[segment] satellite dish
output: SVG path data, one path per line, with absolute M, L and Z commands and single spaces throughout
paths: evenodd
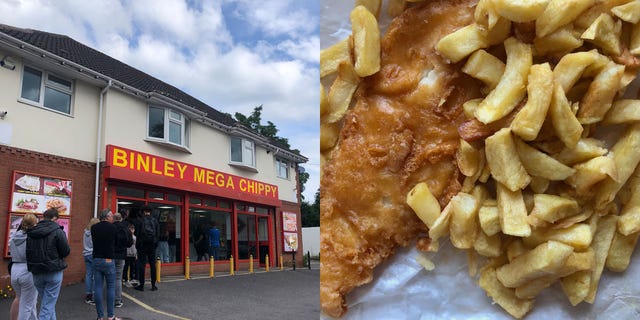
M 300 174 L 301 172 L 301 174 L 306 172 L 305 168 L 301 166 L 298 166 L 298 170 Z

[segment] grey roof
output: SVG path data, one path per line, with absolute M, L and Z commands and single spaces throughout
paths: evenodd
M 85 45 L 67 36 L 58 34 L 0 24 L 0 32 L 19 40 L 27 43 L 65 59 L 137 89 L 149 93 L 154 93 L 162 95 L 206 113 L 207 118 L 227 126 L 241 126 L 240 123 L 227 114 L 221 112 L 175 87 L 152 76 Z M 270 139 L 272 144 L 286 150 L 291 151 L 290 149 L 277 142 Z

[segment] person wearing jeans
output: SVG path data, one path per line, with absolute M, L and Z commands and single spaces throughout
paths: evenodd
M 113 216 L 114 223 L 112 224 L 117 228 L 116 241 L 114 249 L 115 266 L 116 270 L 115 286 L 115 307 L 119 308 L 123 306 L 122 297 L 122 283 L 124 266 L 127 255 L 127 248 L 133 244 L 133 240 L 132 235 L 128 227 L 129 222 L 123 221 L 122 213 L 115 213 Z
M 33 275 L 34 284 L 38 292 L 38 296 L 42 298 L 40 307 L 39 320 L 56 320 L 56 311 L 55 307 L 59 294 L 63 278 L 63 271 L 67 266 L 64 258 L 68 256 L 70 252 L 70 248 L 65 233 L 56 222 L 58 219 L 58 212 L 56 208 L 49 208 L 43 214 L 43 219 L 27 232 L 27 247 L 26 251 L 27 261 L 27 268 Z
M 83 240 L 83 249 L 82 253 L 84 257 L 85 265 L 85 302 L 89 304 L 95 304 L 93 294 L 94 286 L 93 263 L 93 245 L 91 237 L 91 227 L 100 221 L 96 218 L 91 218 L 89 222 L 84 231 Z
M 94 279 L 95 285 L 94 289 L 96 310 L 98 319 L 103 319 L 104 315 L 103 304 L 103 289 L 106 283 L 107 316 L 109 320 L 120 319 L 114 316 L 114 311 L 116 279 L 116 268 L 114 259 L 115 253 L 117 227 L 113 223 L 113 214 L 110 209 L 103 209 L 99 215 L 100 222 L 91 227 L 91 233 L 93 244 L 93 261 Z

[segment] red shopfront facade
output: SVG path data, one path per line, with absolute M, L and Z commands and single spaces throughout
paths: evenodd
M 264 267 L 269 256 L 269 266 L 275 266 L 279 255 L 283 253 L 283 248 L 277 244 L 282 231 L 276 215 L 283 205 L 278 196 L 278 187 L 271 184 L 181 162 L 109 144 L 106 150 L 106 159 L 102 172 L 102 182 L 101 205 L 122 213 L 131 220 L 140 215 L 140 208 L 144 205 L 149 205 L 160 224 L 160 241 L 156 253 L 162 262 L 162 274 L 167 275 L 184 273 L 185 261 L 190 260 L 192 273 L 208 272 L 210 252 L 208 242 L 209 230 L 215 226 L 220 232 L 220 247 L 215 251 L 216 270 L 228 270 L 232 259 L 236 270 L 247 268 L 252 258 L 254 267 Z

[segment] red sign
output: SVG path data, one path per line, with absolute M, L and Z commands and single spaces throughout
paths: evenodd
M 277 206 L 281 206 L 278 194 L 278 186 L 218 171 L 168 159 L 153 155 L 108 144 L 105 173 L 104 177 L 184 190 L 234 199 Z

